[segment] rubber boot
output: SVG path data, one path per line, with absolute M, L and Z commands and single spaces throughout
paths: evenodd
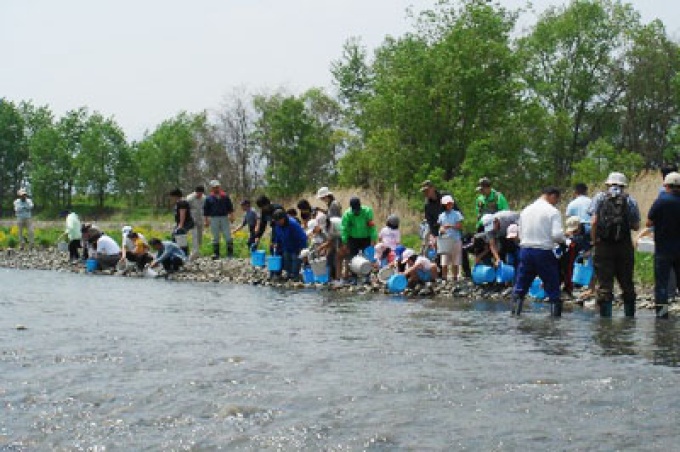
M 234 256 L 234 248 L 233 241 L 228 241 L 227 244 L 227 257 L 229 258 L 233 258 Z
M 217 244 L 213 244 L 213 254 L 212 258 L 213 260 L 217 260 L 219 259 L 220 247 L 218 242 Z
M 633 302 L 624 302 L 624 313 L 626 317 L 630 317 L 631 318 L 635 316 L 636 308 L 635 301 L 631 301 Z
M 600 312 L 600 316 L 602 317 L 611 318 L 612 316 L 612 308 L 613 303 L 611 300 L 607 301 L 603 300 L 601 300 L 597 303 L 599 304 Z
M 656 304 L 655 308 L 656 312 L 656 317 L 660 319 L 669 319 L 669 314 L 668 305 L 669 304 L 666 303 L 662 304 Z
M 520 315 L 522 311 L 524 298 L 516 295 L 513 295 L 513 299 L 512 315 L 515 315 L 520 316 Z
M 559 301 L 551 302 L 551 317 L 561 317 L 562 311 L 563 302 L 561 300 L 557 300 Z

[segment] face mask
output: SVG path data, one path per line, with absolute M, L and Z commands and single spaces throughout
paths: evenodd
M 622 188 L 618 186 L 610 186 L 608 190 L 609 193 L 613 196 L 617 196 L 621 195 L 622 191 Z

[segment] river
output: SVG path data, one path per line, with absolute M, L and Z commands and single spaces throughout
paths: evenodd
M 680 322 L 654 320 L 652 312 L 640 312 L 638 319 L 600 319 L 593 313 L 577 309 L 556 320 L 548 318 L 547 307 L 535 304 L 519 319 L 509 316 L 509 306 L 503 303 L 438 300 L 407 300 L 401 297 L 336 295 L 308 289 L 292 292 L 259 287 L 180 283 L 170 281 L 38 271 L 0 269 L 0 451 L 41 450 L 488 450 L 676 450 L 678 434 Z

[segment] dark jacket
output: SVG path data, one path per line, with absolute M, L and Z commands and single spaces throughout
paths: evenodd
M 277 244 L 277 249 L 279 253 L 284 252 L 292 253 L 298 255 L 303 249 L 307 247 L 307 237 L 305 231 L 295 219 L 289 217 L 283 226 L 276 224 L 274 227 L 274 233 L 273 242 Z
M 273 229 L 275 225 L 272 221 L 272 215 L 275 210 L 279 209 L 283 210 L 283 207 L 278 204 L 272 203 L 265 207 L 261 209 L 260 221 L 258 229 L 255 238 L 261 238 L 265 231 L 268 223 Z
M 204 216 L 209 217 L 219 217 L 226 216 L 233 212 L 234 210 L 232 202 L 229 196 L 224 191 L 220 191 L 219 195 L 210 194 L 206 198 L 203 209 Z

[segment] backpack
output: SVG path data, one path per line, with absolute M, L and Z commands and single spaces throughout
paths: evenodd
M 597 210 L 597 237 L 600 241 L 609 242 L 621 242 L 630 238 L 630 226 L 628 218 L 628 195 L 624 194 L 616 196 L 607 194 Z

